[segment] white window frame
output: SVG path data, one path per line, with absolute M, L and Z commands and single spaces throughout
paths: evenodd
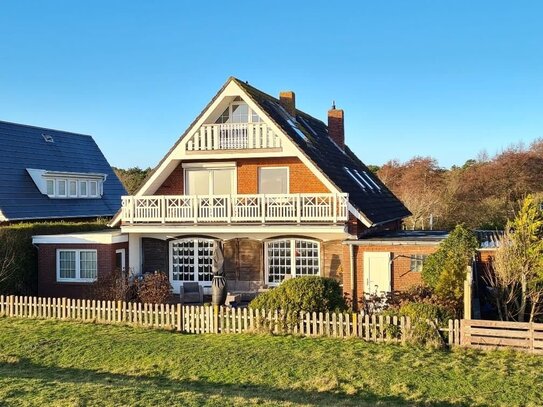
M 80 180 L 79 183 L 79 196 L 82 197 L 88 197 L 89 189 L 88 180 Z M 83 184 L 85 184 L 85 193 L 83 194 L 81 186 Z
M 46 192 L 48 196 L 55 196 L 56 188 L 56 180 L 54 179 L 48 179 L 45 181 L 46 187 Z M 48 187 L 49 183 L 53 186 L 52 191 L 52 193 L 49 193 Z
M 288 166 L 260 166 L 262 167 L 258 167 L 257 182 L 258 183 L 257 188 L 258 194 L 261 194 L 260 190 L 261 170 L 274 169 L 286 169 L 287 171 L 287 190 L 286 194 L 290 194 L 290 167 Z
M 96 197 L 100 196 L 99 183 L 99 182 L 95 180 L 91 180 L 90 179 L 89 184 L 88 196 L 92 198 L 96 198 Z M 91 185 L 94 184 L 96 184 L 96 193 L 94 194 L 91 193 L 92 189 Z
M 63 197 L 67 197 L 68 195 L 68 189 L 67 180 L 65 179 L 56 179 L 56 195 L 54 196 Z M 64 184 L 64 194 L 60 194 L 60 189 L 59 185 L 63 182 Z
M 213 196 L 212 192 L 214 184 L 213 181 L 213 170 L 224 170 L 229 169 L 233 170 L 232 181 L 232 192 L 230 195 L 237 195 L 237 166 L 235 162 L 225 162 L 223 163 L 189 163 L 183 164 L 184 190 L 184 194 L 188 196 L 188 171 L 207 171 L 209 179 L 209 186 L 208 195 Z
M 121 266 L 121 271 L 125 271 L 126 269 L 126 251 L 123 247 L 123 249 L 118 249 L 114 252 L 117 254 L 115 255 L 120 254 L 122 255 Z
M 67 190 L 69 198 L 74 198 L 78 197 L 78 180 L 76 179 L 69 179 L 67 180 L 68 192 Z M 71 191 L 71 187 L 74 183 L 75 185 L 75 194 L 72 194 Z
M 180 287 L 186 282 L 196 282 L 203 287 L 211 287 L 212 281 L 199 280 L 198 271 L 198 257 L 196 254 L 193 258 L 194 278 L 196 279 L 192 280 L 174 280 L 173 275 L 173 270 L 174 266 L 173 261 L 173 245 L 177 243 L 184 242 L 188 241 L 193 243 L 194 247 L 194 252 L 197 253 L 197 243 L 199 240 L 213 243 L 216 248 L 217 241 L 216 239 L 200 237 L 186 237 L 184 238 L 176 239 L 169 242 L 169 249 L 168 253 L 169 259 L 169 279 L 172 286 L 177 293 Z
M 264 250 L 265 272 L 265 285 L 272 287 L 277 286 L 281 283 L 269 282 L 269 263 L 268 244 L 273 243 L 279 241 L 290 241 L 290 250 L 291 256 L 290 273 L 286 273 L 285 279 L 288 274 L 291 278 L 301 277 L 296 274 L 296 241 L 304 241 L 312 243 L 317 245 L 317 257 L 318 265 L 317 263 L 318 273 L 312 276 L 322 276 L 322 271 L 321 267 L 322 263 L 321 258 L 321 242 L 317 240 L 310 239 L 304 238 L 293 238 L 282 238 L 270 239 L 264 242 Z
M 98 259 L 97 250 L 93 249 L 56 249 L 56 282 L 68 282 L 91 283 L 97 280 L 94 278 L 81 278 L 81 263 L 80 265 L 81 257 L 81 252 L 92 252 L 96 253 L 96 275 L 98 275 Z M 75 278 L 60 278 L 60 252 L 75 252 Z

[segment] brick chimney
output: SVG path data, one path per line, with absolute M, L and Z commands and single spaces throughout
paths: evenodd
M 284 91 L 280 92 L 280 103 L 281 105 L 291 116 L 296 117 L 295 95 L 296 94 L 292 91 Z
M 332 107 L 328 112 L 328 133 L 330 138 L 343 150 L 345 145 L 344 124 L 344 111 L 341 109 L 336 109 L 334 103 Z

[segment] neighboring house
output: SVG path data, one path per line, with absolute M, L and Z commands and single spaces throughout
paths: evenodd
M 97 218 L 111 218 L 120 208 L 121 197 L 126 191 L 91 136 L 0 121 L 0 226 L 18 222 L 65 221 L 93 220 Z M 127 237 L 104 237 L 116 232 L 108 231 L 85 235 L 84 245 L 66 245 L 69 240 L 64 236 L 36 236 L 33 240 L 34 244 L 39 244 L 38 295 L 81 296 L 82 289 L 88 285 L 77 285 L 82 281 L 91 281 L 97 276 L 98 265 L 104 270 L 110 270 L 115 258 L 108 262 L 106 256 L 98 254 L 104 241 L 111 249 L 110 242 L 124 240 L 127 247 Z M 65 245 L 56 247 L 59 240 Z
M 92 219 L 102 217 L 112 217 L 119 209 L 121 196 L 126 193 L 124 188 L 91 136 L 43 128 L 0 121 L 0 225 L 20 221 L 27 221 Z

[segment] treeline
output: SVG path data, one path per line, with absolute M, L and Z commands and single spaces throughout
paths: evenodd
M 386 185 L 399 197 L 413 214 L 406 222 L 406 227 L 410 229 L 452 229 L 456 225 L 462 223 L 472 229 L 503 229 L 508 219 L 512 218 L 518 209 L 520 202 L 528 193 L 536 195 L 543 193 L 543 139 L 538 139 L 528 147 L 521 145 L 513 146 L 492 157 L 481 153 L 477 159 L 468 160 L 462 167 L 454 166 L 450 169 L 441 168 L 436 160 L 430 157 L 415 157 L 403 163 L 393 159 L 381 167 L 372 168 Z
M 133 167 L 126 169 L 124 169 L 113 167 L 115 173 L 122 183 L 127 191 L 128 195 L 133 195 L 139 188 L 148 175 L 151 171 L 151 168 L 142 169 L 138 167 Z

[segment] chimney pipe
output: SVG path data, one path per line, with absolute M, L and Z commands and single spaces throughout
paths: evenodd
M 344 124 L 344 111 L 341 109 L 335 109 L 335 102 L 332 107 L 328 112 L 328 133 L 330 138 L 343 150 L 345 145 Z
M 296 117 L 295 95 L 296 94 L 292 91 L 283 91 L 281 92 L 280 93 L 280 98 L 279 96 L 281 106 L 287 111 L 287 113 L 293 117 Z

